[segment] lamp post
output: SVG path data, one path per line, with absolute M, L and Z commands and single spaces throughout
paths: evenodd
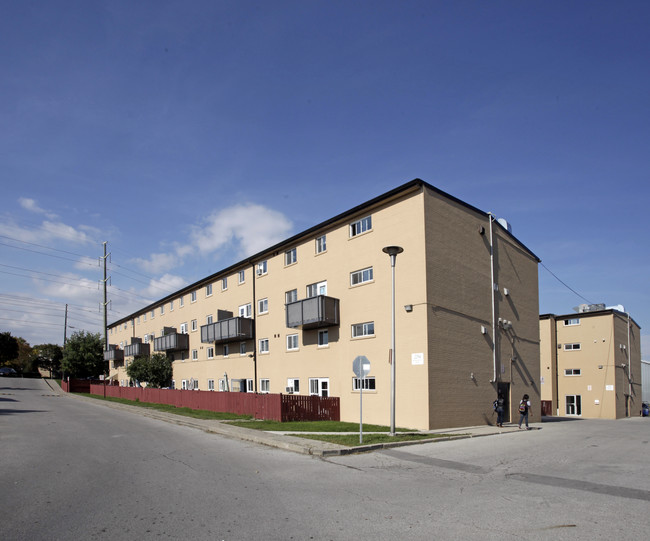
M 397 255 L 403 252 L 403 248 L 399 246 L 387 246 L 381 250 L 390 256 L 390 260 L 392 275 L 391 302 L 391 376 L 390 431 L 391 436 L 395 436 L 395 367 L 396 363 L 395 346 L 395 264 Z

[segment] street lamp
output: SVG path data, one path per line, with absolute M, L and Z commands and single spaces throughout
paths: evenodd
M 399 246 L 387 246 L 381 250 L 390 256 L 390 261 L 392 273 L 391 318 L 391 393 L 390 416 L 390 435 L 395 436 L 395 367 L 396 363 L 395 346 L 395 264 L 397 255 L 403 252 L 403 248 Z

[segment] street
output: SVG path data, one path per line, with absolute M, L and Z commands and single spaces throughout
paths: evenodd
M 2 516 L 0 534 L 4 540 L 75 539 L 275 539 L 279 540 L 414 539 L 647 539 L 650 522 L 650 419 L 637 417 L 615 421 L 571 420 L 543 423 L 540 429 L 493 436 L 403 447 L 372 453 L 321 459 L 243 442 L 52 393 L 45 381 L 0 377 L 0 440 L 2 451 L 0 486 Z

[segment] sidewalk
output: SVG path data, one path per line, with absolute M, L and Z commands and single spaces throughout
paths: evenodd
M 197 419 L 109 401 L 101 401 L 72 393 L 64 393 L 56 382 L 44 379 L 47 385 L 55 392 L 64 396 L 120 410 L 166 422 L 198 429 L 206 432 L 298 453 L 322 457 L 343 455 L 367 452 L 382 449 L 470 438 L 521 432 L 516 424 L 507 425 L 502 428 L 494 426 L 481 426 L 434 430 L 427 432 L 436 436 L 429 439 L 376 444 L 351 447 L 298 437 L 297 434 L 310 434 L 306 432 L 269 432 L 235 426 L 223 421 Z M 534 429 L 540 429 L 535 425 L 530 426 Z

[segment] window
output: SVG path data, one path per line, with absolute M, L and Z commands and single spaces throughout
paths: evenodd
M 193 303 L 196 302 L 197 298 L 197 293 L 196 291 L 192 291 L 190 295 L 192 304 Z
M 183 379 L 185 380 L 182 380 L 182 384 L 181 389 L 183 390 L 187 390 L 188 386 L 187 385 L 187 380 Z
M 323 347 L 328 346 L 328 330 L 320 330 L 318 333 L 318 345 L 319 347 Z
M 208 379 L 208 391 L 214 391 L 215 387 L 214 386 L 214 379 Z
M 260 379 L 260 392 L 263 393 L 269 393 L 270 391 L 270 380 L 268 379 Z
M 245 282 L 245 272 L 244 270 L 240 270 L 238 273 L 238 283 L 241 284 Z
M 297 378 L 288 378 L 287 381 L 287 387 L 293 390 L 287 392 L 292 392 L 296 394 L 300 392 L 300 388 L 299 379 Z
M 173 311 L 174 309 L 174 301 L 172 301 L 174 300 L 170 301 L 170 311 Z
M 209 284 L 205 286 L 206 297 L 209 296 L 211 296 L 213 292 L 212 289 L 212 284 Z
M 186 323 L 181 323 L 180 328 L 180 334 L 187 334 L 187 323 L 185 322 Z
M 329 378 L 309 378 L 309 385 L 310 395 L 317 395 L 323 397 L 329 397 Z
M 297 250 L 296 248 L 292 248 L 292 249 L 285 252 L 285 265 L 290 265 L 296 263 L 297 259 Z
M 257 264 L 257 274 L 258 276 L 267 274 L 268 270 L 267 260 L 265 260 Z
M 564 344 L 564 350 L 566 351 L 579 350 L 582 348 L 581 347 L 580 343 L 574 343 L 570 344 Z
M 193 320 L 191 320 L 191 331 L 193 332 L 197 331 L 198 326 L 197 325 L 197 320 L 195 319 Z
M 210 325 L 211 324 L 213 323 L 213 315 L 208 315 L 206 318 L 206 324 Z
M 222 280 L 221 287 L 222 291 L 224 291 L 228 289 L 227 277 L 224 277 Z
M 350 273 L 350 285 L 352 286 L 372 281 L 373 279 L 373 267 L 368 268 L 364 269 Z
M 229 353 L 229 344 L 224 344 L 223 347 L 223 355 L 224 357 L 228 357 Z
M 350 224 L 350 237 L 353 237 L 370 230 L 372 227 L 371 215 L 361 219 L 357 221 Z
M 194 361 L 198 360 L 198 350 L 194 349 L 191 352 L 191 359 Z
M 313 284 L 309 284 L 306 288 L 306 294 L 307 298 L 314 297 L 320 295 L 327 295 L 327 281 L 323 281 Z
M 241 380 L 243 381 L 241 382 L 246 384 L 246 391 L 249 392 L 254 392 L 253 381 L 253 379 L 249 379 L 245 380 Z
M 565 397 L 566 411 L 566 415 L 571 416 L 581 416 L 581 395 L 568 395 Z
M 252 314 L 252 306 L 249 302 L 248 304 L 240 306 L 239 307 L 239 317 L 242 317 L 251 318 Z
M 184 306 L 184 296 L 181 296 L 179 299 L 179 306 L 182 307 Z
M 207 347 L 207 358 L 210 359 L 214 358 L 214 347 Z
M 297 289 L 292 289 L 294 290 L 288 291 L 285 294 L 285 303 L 288 304 L 292 303 L 297 301 Z
M 316 254 L 322 253 L 326 251 L 326 236 L 324 235 L 315 239 L 315 250 Z
M 581 369 L 565 369 L 564 372 L 565 376 L 580 376 L 581 374 Z
M 297 350 L 299 349 L 298 340 L 298 334 L 290 334 L 292 335 L 287 335 L 287 350 Z
M 258 312 L 259 314 L 263 314 L 268 312 L 268 300 L 269 299 L 265 298 L 264 299 L 260 299 L 258 302 Z
M 269 338 L 259 339 L 259 351 L 261 354 L 264 353 L 269 353 Z
M 246 355 L 246 342 L 240 342 L 240 344 L 239 351 L 240 355 Z
M 226 379 L 219 379 L 219 390 L 220 392 L 224 392 L 228 390 L 227 381 Z
M 147 315 L 145 312 L 143 315 L 143 321 L 146 322 L 147 316 Z
M 367 322 L 363 323 L 352 325 L 352 337 L 354 338 L 366 336 L 374 336 L 374 322 Z
M 152 320 L 153 318 L 154 320 L 155 315 L 155 311 L 152 308 L 150 315 Z
M 353 390 L 358 391 L 362 388 L 364 391 L 369 390 L 373 391 L 376 390 L 375 383 L 375 377 L 367 377 L 365 378 L 353 378 Z
M 147 334 L 145 334 L 143 340 L 145 344 L 149 343 L 149 335 Z
M 580 325 L 580 319 L 578 318 L 574 318 L 572 319 L 568 319 L 563 321 L 564 326 L 571 326 Z

